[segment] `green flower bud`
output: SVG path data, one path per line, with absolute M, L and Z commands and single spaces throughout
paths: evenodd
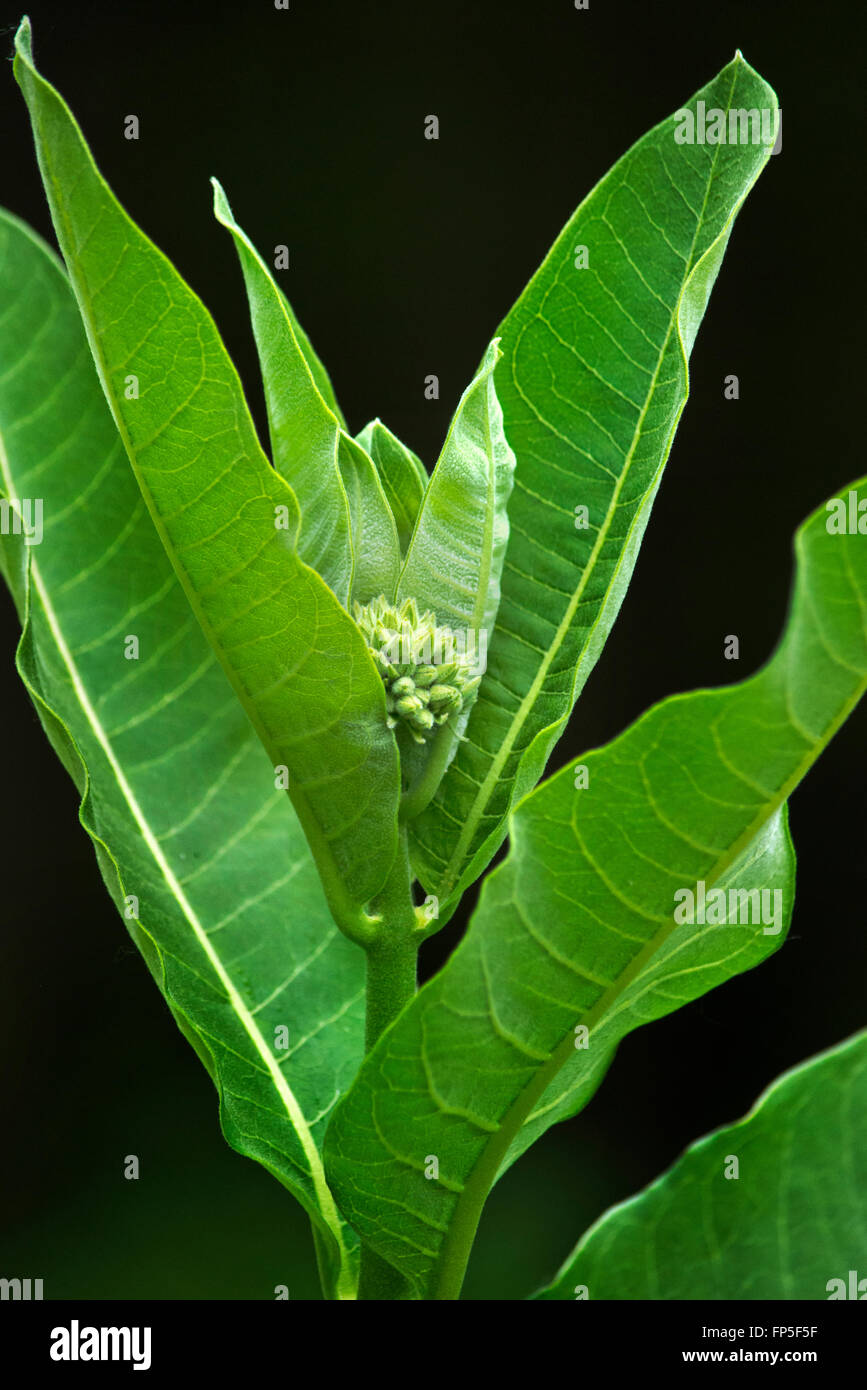
M 453 708 L 459 709 L 461 704 L 461 691 L 455 687 L 442 684 L 436 684 L 429 691 L 430 702 L 434 705 L 448 705 Z
M 443 684 L 447 684 L 457 676 L 459 672 L 459 667 L 457 663 L 452 662 L 443 665 L 438 668 L 434 668 L 436 672 L 437 683 Z

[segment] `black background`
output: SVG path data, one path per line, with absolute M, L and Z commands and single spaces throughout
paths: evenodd
M 410 4 L 296 3 L 278 12 L 270 0 L 232 5 L 156 0 L 146 4 L 31 3 L 36 62 L 68 99 L 116 195 L 210 307 L 247 385 L 259 428 L 265 420 L 243 289 L 229 237 L 212 219 L 209 175 L 221 178 L 240 222 L 263 251 L 287 242 L 292 262 L 282 281 L 329 370 L 353 431 L 377 414 L 432 465 L 458 398 L 495 327 L 580 199 L 626 148 L 718 71 L 738 48 L 777 90 L 784 113 L 783 151 L 769 165 L 741 212 L 691 360 L 692 390 L 623 611 L 551 767 L 614 736 L 653 702 L 675 691 L 744 678 L 764 662 L 779 637 L 791 585 L 791 532 L 811 510 L 865 470 L 857 407 L 863 395 L 863 235 L 856 211 L 863 149 L 860 7 L 771 3 L 620 3 L 598 0 L 579 13 L 570 0 Z M 279 1281 L 298 1298 L 317 1296 L 305 1220 L 267 1173 L 229 1151 L 219 1135 L 213 1086 L 175 1027 L 109 902 L 76 812 L 78 799 L 46 741 L 12 665 L 18 624 L 7 597 L 0 601 L 3 796 L 0 1063 L 3 1075 L 0 1274 L 46 1278 L 46 1297 L 268 1298 Z M 778 1072 L 844 1037 L 865 1023 L 865 709 L 859 710 L 790 802 L 799 861 L 797 905 L 788 944 L 763 966 L 625 1041 L 602 1089 L 582 1116 L 551 1133 L 496 1189 L 484 1217 L 464 1296 L 518 1298 L 549 1276 L 591 1219 L 656 1176 L 695 1137 L 742 1114 Z M 9 63 L 0 68 L 0 201 L 53 241 L 24 108 Z M 0 46 L 9 58 L 20 12 L 2 0 Z M 426 969 L 456 941 L 465 913 L 431 948 Z M 122 1180 L 123 1154 L 140 1154 L 141 1181 Z M 740 636 L 740 662 L 722 659 L 726 634 Z M 740 401 L 723 400 L 726 374 L 740 376 Z M 423 378 L 439 375 L 440 401 L 424 401 Z M 425 115 L 440 117 L 439 142 L 423 139 Z M 139 142 L 122 137 L 127 113 L 141 121 Z

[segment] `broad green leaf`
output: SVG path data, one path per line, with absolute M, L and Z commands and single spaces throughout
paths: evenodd
M 777 1078 L 745 1118 L 702 1139 L 646 1191 L 610 1210 L 585 1234 L 550 1287 L 535 1296 L 542 1301 L 576 1298 L 576 1286 L 585 1286 L 581 1298 L 622 1300 L 867 1299 L 867 1033 L 861 1033 Z
M 344 606 L 348 607 L 352 584 L 353 559 L 349 507 L 338 464 L 339 421 L 322 394 L 307 357 L 298 340 L 289 305 L 258 252 L 236 222 L 223 189 L 213 178 L 215 218 L 230 231 L 239 257 L 247 291 L 264 386 L 274 466 L 292 487 L 302 515 L 297 545 L 299 557 L 318 572 Z
M 67 105 L 32 66 L 29 23 L 24 20 L 16 37 L 15 71 L 30 110 L 39 161 L 58 236 L 103 386 L 145 501 L 188 599 L 275 767 L 288 767 L 289 792 L 319 867 L 332 910 L 353 931 L 356 911 L 380 889 L 395 855 L 399 768 L 395 740 L 386 727 L 383 685 L 359 631 L 322 579 L 301 561 L 295 547 L 299 518 L 295 495 L 263 455 L 234 369 L 208 312 L 167 260 L 126 215 L 99 174 Z
M 356 440 L 372 458 L 396 524 L 401 555 L 405 557 L 428 481 L 428 476 L 422 462 L 378 419 L 374 419 L 356 436 Z
M 688 389 L 687 362 L 735 217 L 771 152 L 761 144 L 676 144 L 672 116 L 639 140 L 582 203 L 498 331 L 504 352 L 494 375 L 508 440 L 517 458 L 515 489 L 509 505 L 511 538 L 502 578 L 502 595 L 486 673 L 460 747 L 430 807 L 414 824 L 416 869 L 427 890 L 446 901 L 478 876 L 504 838 L 508 809 L 535 784 L 606 639 L 623 599 Z M 766 108 L 776 124 L 775 94 L 739 55 L 687 105 L 704 101 L 707 109 Z
M 368 1055 L 350 1092 L 337 1107 L 326 1137 L 326 1169 L 341 1209 L 362 1238 L 405 1277 L 407 1296 L 455 1297 L 483 1201 L 498 1172 L 551 1122 L 579 1110 L 594 1092 L 620 1038 L 641 1024 L 662 1016 L 760 960 L 779 944 L 791 908 L 792 864 L 784 815 L 787 798 L 867 688 L 867 542 L 862 534 L 831 534 L 824 507 L 805 523 L 795 539 L 798 564 L 792 607 L 782 642 L 765 668 L 742 684 L 673 697 L 656 706 L 613 742 L 565 768 L 521 801 L 509 821 L 510 853 L 486 879 L 468 933 L 442 971 L 422 989 Z M 700 890 L 726 889 L 758 890 L 761 921 L 747 901 L 717 925 L 676 921 L 677 891 Z M 439 1181 L 425 1178 L 426 1155 L 438 1157 Z
M 593 1049 L 583 1054 L 575 1044 L 556 1075 L 531 1108 L 511 1142 L 498 1172 L 498 1177 L 553 1124 L 571 1117 L 584 1107 L 604 1077 L 621 1037 L 636 1026 L 662 1016 L 759 963 L 782 945 L 789 928 L 795 893 L 795 855 L 789 832 L 787 807 L 783 804 L 729 866 L 719 866 L 712 886 L 724 893 L 728 905 L 731 893 L 765 892 L 770 909 L 778 901 L 780 908 L 779 920 L 757 930 L 747 932 L 737 919 L 713 926 L 678 926 L 664 942 L 653 942 L 652 958 L 634 962 L 635 980 L 624 984 L 616 1002 L 596 1026 Z M 569 832 L 565 837 L 564 854 L 573 854 L 574 839 Z M 605 901 L 609 894 L 603 878 L 594 886 Z M 652 809 L 645 807 L 645 817 L 652 821 Z M 586 908 L 592 917 L 593 898 Z M 688 823 L 681 832 L 689 837 Z
M 345 433 L 341 433 L 338 449 L 338 464 L 348 500 L 351 520 L 354 561 L 352 600 L 364 604 L 380 595 L 391 596 L 400 574 L 401 555 L 396 525 L 373 461 L 362 445 Z
M 180 1027 L 204 1061 L 218 1089 L 222 1127 L 231 1146 L 263 1164 L 304 1204 L 320 1232 L 332 1281 L 351 1294 L 353 1239 L 339 1219 L 321 1167 L 320 1146 L 327 1118 L 362 1056 L 364 956 L 333 925 L 312 860 L 291 804 L 276 788 L 267 758 L 197 623 L 142 501 L 96 376 L 73 293 L 55 255 L 22 222 L 0 213 L 0 485 L 9 522 L 0 536 L 1 564 L 23 622 L 17 665 L 52 743 L 82 794 L 80 818 L 95 847 L 105 882 Z M 31 545 L 16 529 L 16 500 L 19 526 L 41 508 L 43 537 Z M 138 640 L 138 658 L 127 659 L 131 636 Z

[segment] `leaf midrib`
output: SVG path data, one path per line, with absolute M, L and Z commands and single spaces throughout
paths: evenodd
M 512 1140 L 519 1131 L 531 1108 L 574 1051 L 573 1035 L 569 1032 L 506 1113 L 495 1136 L 487 1146 L 458 1199 L 437 1263 L 442 1271 L 440 1282 L 433 1296 L 440 1299 L 456 1298 L 461 1290 L 450 1282 L 448 1250 L 455 1231 L 465 1239 L 468 1226 L 474 1236 L 480 1211 Z M 847 719 L 867 691 L 867 680 L 865 676 L 838 713 L 813 740 L 793 772 L 774 796 L 764 803 L 750 824 L 706 873 L 705 882 L 710 886 L 716 883 L 746 849 L 759 832 L 785 803 L 817 757 Z M 677 924 L 666 918 L 659 928 L 583 1018 L 589 1034 L 605 1021 L 607 1013 L 674 931 Z M 488 876 L 487 884 L 506 868 L 505 862 Z M 463 1267 L 459 1257 L 454 1264 L 463 1278 Z M 774 661 L 785 655 L 781 649 Z
M 97 333 L 92 300 L 83 280 L 70 265 L 66 269 L 79 306 L 93 360 L 136 480 L 167 556 L 195 615 L 228 680 L 273 763 L 281 761 L 250 694 L 234 668 L 204 612 L 197 591 L 168 532 L 137 462 L 138 451 L 134 448 L 128 432 Z M 303 790 L 293 781 L 291 798 L 316 863 L 333 917 L 354 925 L 358 918 L 358 907 L 343 883 L 334 850 Z M 114 197 L 94 161 L 75 118 L 61 95 L 36 71 L 31 58 L 18 51 L 16 63 L 20 57 L 34 85 L 46 89 L 49 99 L 60 105 L 105 196 L 117 206 L 120 215 L 158 260 L 165 262 L 173 274 L 178 274 L 165 256 L 134 223 Z M 52 211 L 63 223 L 71 246 L 76 242 L 53 169 L 49 143 L 44 136 L 41 106 L 34 111 L 28 101 L 37 149 L 37 156 L 46 186 L 49 182 L 53 193 Z M 276 483 L 283 486 L 300 523 L 300 510 L 294 491 L 276 470 L 271 468 L 250 422 L 254 446 Z M 234 379 L 239 398 L 244 399 L 242 386 L 233 362 L 227 355 L 226 364 Z M 304 564 L 294 551 L 298 564 L 305 568 Z M 192 289 L 188 293 L 201 304 Z
M 684 295 L 697 270 L 731 225 L 742 203 L 741 198 L 717 236 L 695 264 L 691 264 L 698 238 L 703 226 L 708 197 L 714 180 L 720 147 L 716 145 L 702 203 L 686 264 L 690 267 L 684 279 L 633 436 L 626 460 L 581 579 L 532 682 L 479 788 L 439 884 L 440 896 L 449 897 L 459 877 L 465 853 L 475 834 L 491 795 L 528 715 L 539 695 L 551 665 L 564 642 L 607 537 L 623 487 L 628 479 L 647 413 L 654 398 L 659 374 L 674 329 L 679 327 L 680 311 Z M 689 391 L 688 359 L 683 352 L 684 389 L 663 456 L 636 514 L 630 534 L 643 513 L 648 496 L 652 498 L 666 463 L 672 439 Z M 573 693 L 583 667 L 584 657 L 605 611 L 605 604 L 619 573 L 626 549 L 624 545 L 593 624 L 576 661 L 572 687 Z M 517 343 L 510 353 L 509 365 L 515 389 L 521 394 L 514 372 Z M 727 101 L 728 110 L 737 77 L 734 72 Z
M 67 670 L 72 688 L 94 737 L 105 755 L 123 798 L 159 871 L 225 991 L 230 1004 L 262 1060 L 302 1146 L 321 1213 L 337 1245 L 340 1260 L 341 1284 L 348 1292 L 347 1255 L 337 1208 L 325 1178 L 322 1160 L 299 1103 L 218 954 L 177 878 L 127 779 L 88 694 L 86 685 L 68 646 L 35 555 L 28 549 L 25 583 L 32 580 L 58 651 Z M 0 432 L 0 472 L 9 501 L 20 501 L 11 471 L 3 437 Z M 29 600 L 25 599 L 25 613 L 29 614 Z M 24 641 L 29 619 L 21 636 Z

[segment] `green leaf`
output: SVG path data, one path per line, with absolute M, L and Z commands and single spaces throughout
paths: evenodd
M 315 857 L 332 910 L 345 930 L 360 933 L 365 926 L 359 907 L 373 897 L 385 880 L 396 851 L 399 774 L 396 742 L 386 727 L 383 685 L 357 627 L 319 576 L 302 562 L 295 547 L 299 518 L 296 497 L 261 452 L 234 368 L 207 311 L 170 264 L 126 215 L 99 174 L 67 105 L 32 66 L 29 24 L 24 20 L 16 37 L 15 71 L 30 110 L 39 161 L 57 232 L 100 377 L 144 499 L 192 608 L 275 766 L 288 767 L 290 795 Z M 137 380 L 139 397 L 128 398 Z
M 396 525 L 373 461 L 364 448 L 347 434 L 342 433 L 339 441 L 338 462 L 349 505 L 355 563 L 351 600 L 364 604 L 380 595 L 389 596 L 393 593 L 400 571 L 401 555 Z
M 290 307 L 261 257 L 236 223 L 225 194 L 217 180 L 213 180 L 215 217 L 231 232 L 241 260 L 264 381 L 275 466 L 294 490 L 301 512 L 298 554 L 327 582 L 344 607 L 393 591 L 400 565 L 400 551 L 394 520 L 373 461 L 363 446 L 350 438 L 320 391 L 317 378 L 298 339 Z
M 299 321 L 284 291 L 277 285 L 277 293 L 289 319 L 296 342 L 303 355 L 320 395 L 337 420 L 342 429 L 347 429 L 346 422 L 327 371 L 314 349 L 308 335 Z M 213 179 L 216 194 L 217 180 Z
M 829 533 L 824 507 L 805 523 L 795 539 L 798 564 L 793 602 L 783 640 L 772 659 L 756 676 L 738 685 L 673 697 L 654 707 L 615 741 L 560 771 L 521 802 L 510 819 L 510 853 L 485 881 L 468 933 L 442 971 L 422 989 L 367 1057 L 350 1092 L 336 1109 L 326 1137 L 326 1166 L 341 1209 L 365 1242 L 402 1274 L 409 1297 L 456 1297 L 483 1200 L 498 1173 L 550 1123 L 582 1108 L 598 1084 L 621 1037 L 757 963 L 779 944 L 791 908 L 792 862 L 784 814 L 787 798 L 867 688 L 867 549 L 862 535 Z M 675 893 L 699 886 L 728 889 L 768 892 L 763 920 L 679 923 Z M 438 1157 L 439 1180 L 424 1177 L 428 1154 Z
M 500 598 L 500 579 L 509 533 L 507 505 L 513 482 L 514 456 L 504 436 L 502 414 L 494 387 L 494 367 L 500 354 L 496 340 L 489 346 L 481 368 L 461 399 L 423 499 L 397 587 L 396 602 L 415 597 L 421 608 L 434 610 L 439 624 L 478 633 L 492 629 Z
M 482 676 L 500 596 L 500 580 L 509 534 L 507 506 L 513 483 L 514 456 L 505 438 L 501 411 L 494 386 L 494 369 L 500 353 L 497 340 L 490 344 L 479 372 L 461 398 L 421 505 L 397 587 L 396 602 L 414 598 L 422 610 L 433 609 L 439 626 L 453 630 L 475 676 Z M 470 717 L 471 705 L 437 731 L 429 751 L 405 750 L 403 757 L 404 779 L 409 785 L 402 807 L 402 815 L 413 821 L 433 797 Z M 449 915 L 445 910 L 437 919 L 437 926 L 445 925 Z
M 267 271 L 290 325 L 295 341 L 305 360 L 310 373 L 321 397 L 342 428 L 346 429 L 346 423 L 327 370 L 317 355 L 307 334 L 298 319 L 285 293 Z M 215 215 L 229 230 L 238 232 L 253 255 L 258 258 L 258 254 L 250 241 L 234 222 L 225 194 L 216 179 L 212 179 L 215 195 Z M 227 211 L 230 221 L 225 223 L 221 214 Z M 218 211 L 218 197 L 221 205 Z
M 542 1301 L 575 1298 L 576 1285 L 587 1287 L 580 1297 L 622 1300 L 822 1299 L 867 1297 L 867 1033 L 861 1033 L 777 1078 L 745 1118 L 702 1139 L 646 1191 L 610 1210 L 586 1233 L 549 1287 L 535 1296 Z
M 607 637 L 622 602 L 688 390 L 687 360 L 737 213 L 771 152 L 761 144 L 677 144 L 672 116 L 639 140 L 581 204 L 498 331 L 504 353 L 494 375 L 509 442 L 517 458 L 514 492 L 509 507 L 511 535 L 487 671 L 462 742 L 430 808 L 414 823 L 416 869 L 426 888 L 444 900 L 459 894 L 485 867 L 504 837 L 508 810 L 535 784 Z M 687 104 L 693 112 L 699 99 L 710 109 L 767 108 L 775 121 L 775 94 L 739 55 Z M 588 508 L 588 529 L 576 529 L 581 505 Z M 578 269 L 578 247 L 587 247 L 590 265 Z
M 352 587 L 353 557 L 349 507 L 338 464 L 338 446 L 341 430 L 337 416 L 323 397 L 309 360 L 296 335 L 294 321 L 287 301 L 258 252 L 236 222 L 223 189 L 213 178 L 215 218 L 231 232 L 239 257 L 247 291 L 265 392 L 274 466 L 292 487 L 302 515 L 297 545 L 299 557 L 319 573 L 343 605 L 347 608 Z
M 378 419 L 374 419 L 356 436 L 356 440 L 372 458 L 396 524 L 402 558 L 406 554 L 428 482 L 428 476 L 422 462 Z
M 334 928 L 306 842 L 288 799 L 276 789 L 269 762 L 192 614 L 141 498 L 96 377 L 73 293 L 55 255 L 20 221 L 3 212 L 0 216 L 0 360 L 10 364 L 0 374 L 0 479 L 10 520 L 0 536 L 2 566 L 23 622 L 17 665 L 48 735 L 82 795 L 80 820 L 92 839 L 106 884 L 178 1023 L 209 1070 L 218 1091 L 223 1132 L 233 1148 L 263 1164 L 303 1203 L 320 1233 L 329 1282 L 352 1294 L 354 1239 L 340 1220 L 323 1174 L 320 1147 L 327 1117 L 363 1055 L 363 954 Z M 25 519 L 41 501 L 44 533 L 38 544 L 16 533 L 14 500 Z M 138 659 L 125 659 L 131 635 L 139 639 Z M 275 1030 L 289 1031 L 285 1049 Z

